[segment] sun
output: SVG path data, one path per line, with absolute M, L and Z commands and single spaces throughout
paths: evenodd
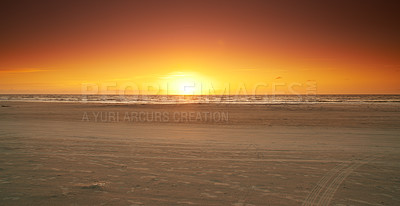
M 167 82 L 168 88 L 167 94 L 174 95 L 202 95 L 207 94 L 210 87 L 211 80 L 203 75 L 200 74 L 195 72 L 172 72 L 162 78 Z

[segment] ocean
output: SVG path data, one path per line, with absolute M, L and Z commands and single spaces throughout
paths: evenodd
M 96 103 L 110 103 L 133 104 L 180 104 L 203 103 L 226 104 L 302 104 L 325 103 L 338 104 L 342 103 L 353 104 L 369 103 L 392 104 L 400 104 L 400 95 L 122 95 L 92 95 L 70 94 L 0 94 L 0 101 L 11 101 L 34 102 L 70 102 L 83 103 L 87 102 Z

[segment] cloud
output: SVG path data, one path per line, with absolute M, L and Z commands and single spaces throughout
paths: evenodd
M 260 69 L 252 68 L 241 68 L 239 69 L 234 69 L 237 71 L 256 71 Z
M 396 69 L 400 68 L 400 65 L 399 65 L 393 64 L 395 65 L 384 65 L 385 68 L 395 68 Z
M 274 79 L 282 79 L 284 77 L 279 76 Z
M 19 68 L 17 69 L 0 69 L 0 73 L 6 74 L 23 73 L 28 73 L 41 72 L 52 71 L 50 70 L 45 69 L 31 68 Z
M 183 77 L 192 76 L 192 74 L 191 73 L 177 72 L 173 72 L 163 75 L 158 75 L 158 78 L 161 79 L 169 79 L 179 77 Z

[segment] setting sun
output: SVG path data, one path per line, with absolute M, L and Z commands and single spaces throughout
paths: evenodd
M 213 90 L 213 82 L 211 78 L 207 77 L 196 72 L 173 72 L 166 75 L 159 77 L 160 80 L 161 90 L 166 92 L 162 94 L 177 95 L 199 95 L 212 94 Z M 214 83 L 215 85 L 215 80 Z

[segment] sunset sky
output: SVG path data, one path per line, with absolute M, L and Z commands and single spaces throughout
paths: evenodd
M 58 1 L 2 1 L 0 8 L 0 93 L 79 93 L 90 85 L 100 92 L 106 90 L 112 93 L 118 90 L 144 91 L 150 88 L 163 94 L 168 90 L 169 94 L 199 94 L 211 90 L 218 95 L 224 92 L 228 84 L 231 92 L 270 94 L 277 90 L 282 93 L 291 93 L 293 88 L 298 93 L 305 93 L 309 83 L 316 84 L 316 93 L 321 94 L 400 94 L 400 9 L 396 1 L 350 1 L 346 0 L 332 1 L 256 1 L 252 0 L 234 1 L 207 0 L 161 1 Z

